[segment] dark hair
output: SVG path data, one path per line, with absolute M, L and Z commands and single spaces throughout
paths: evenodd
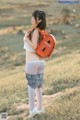
M 35 19 L 37 23 L 37 17 L 40 21 L 41 18 L 42 21 L 37 25 L 37 29 L 38 28 L 42 30 L 44 30 L 46 27 L 46 15 L 44 11 L 35 10 L 32 14 L 32 15 Z

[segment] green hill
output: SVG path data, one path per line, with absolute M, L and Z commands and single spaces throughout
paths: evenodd
M 5 112 L 7 111 L 9 116 L 8 120 L 27 120 L 28 112 L 29 109 L 28 102 L 27 83 L 25 77 L 25 51 L 23 48 L 23 38 L 24 34 L 23 31 L 24 31 L 31 27 L 30 23 L 30 19 L 32 11 L 36 9 L 40 9 L 45 11 L 47 15 L 47 30 L 54 35 L 57 41 L 57 45 L 54 53 L 50 59 L 46 59 L 46 66 L 44 79 L 43 92 L 43 106 L 44 104 L 46 110 L 46 114 L 41 116 L 37 116 L 32 119 L 37 120 L 80 120 L 80 13 L 79 15 L 80 9 L 80 5 L 72 4 L 68 5 L 59 3 L 51 0 L 49 2 L 48 0 L 44 1 L 40 0 L 40 1 L 35 0 L 35 2 L 23 0 L 24 1 L 18 0 L 11 1 L 9 0 L 8 0 L 1 1 L 0 6 L 0 60 L 0 114 L 1 112 Z

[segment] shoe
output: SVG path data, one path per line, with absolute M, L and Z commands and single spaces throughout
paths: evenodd
M 36 107 L 31 111 L 30 112 L 30 116 L 29 114 L 28 118 L 31 118 L 38 114 L 38 111 Z
M 38 114 L 40 115 L 45 113 L 45 111 L 43 107 L 41 110 L 38 110 Z

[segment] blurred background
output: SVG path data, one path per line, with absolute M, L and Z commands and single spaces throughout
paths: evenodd
M 8 112 L 9 118 L 10 120 L 27 119 L 28 111 L 28 101 L 27 86 L 27 82 L 25 76 L 25 51 L 23 48 L 23 42 L 24 32 L 32 27 L 31 24 L 31 16 L 33 11 L 36 10 L 43 10 L 46 14 L 47 23 L 47 27 L 46 30 L 50 33 L 54 35 L 57 41 L 57 45 L 54 53 L 50 59 L 46 59 L 47 66 L 46 67 L 44 79 L 43 94 L 43 103 L 45 107 L 48 114 L 44 115 L 37 119 L 50 120 L 63 120 L 67 118 L 67 120 L 80 120 L 80 4 L 65 4 L 61 3 L 57 0 L 22 0 L 13 0 L 15 1 L 9 0 L 0 0 L 0 112 Z

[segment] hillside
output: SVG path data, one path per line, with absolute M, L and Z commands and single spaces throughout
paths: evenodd
M 31 14 L 33 10 L 38 9 L 43 10 L 46 12 L 47 18 L 47 31 L 48 31 L 54 35 L 57 41 L 57 44 L 54 55 L 49 59 L 46 59 L 46 66 L 44 79 L 43 92 L 43 104 L 46 110 L 46 114 L 45 114 L 41 116 L 37 116 L 32 120 L 80 120 L 80 13 L 80 5 L 76 4 L 68 4 L 70 5 L 58 3 L 57 1 L 49 0 L 44 1 L 40 0 L 39 1 L 35 0 L 34 2 L 27 0 L 13 0 L 15 1 L 7 0 L 2 1 L 2 0 L 0 2 L 0 113 L 3 112 L 7 112 L 8 114 L 8 120 L 27 120 L 28 112 L 29 109 L 28 102 L 27 83 L 25 77 L 25 51 L 23 48 L 23 41 L 24 31 L 25 31 L 31 27 L 30 22 Z

